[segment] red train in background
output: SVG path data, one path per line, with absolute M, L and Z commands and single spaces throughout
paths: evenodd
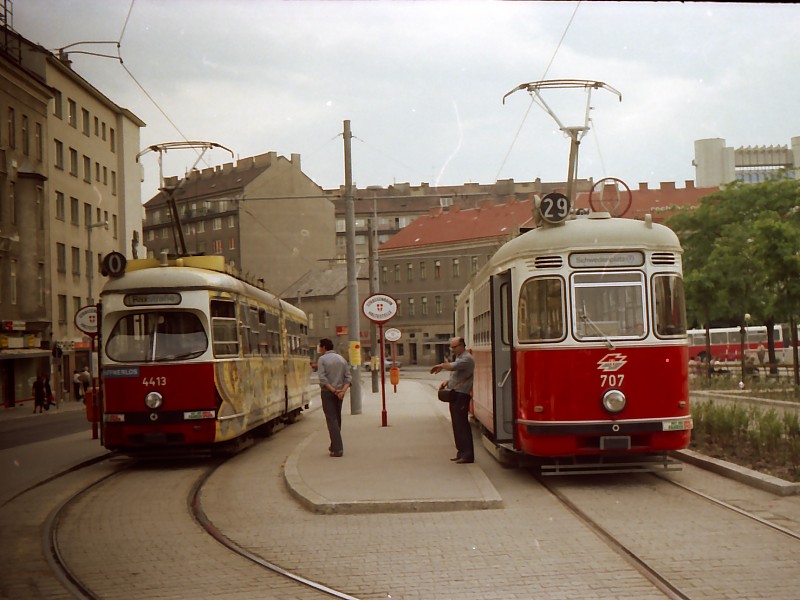
M 476 360 L 472 411 L 496 453 L 533 458 L 545 474 L 604 471 L 611 472 L 673 468 L 667 451 L 687 448 L 692 427 L 689 400 L 688 356 L 680 245 L 676 235 L 668 228 L 651 222 L 612 217 L 604 212 L 574 215 L 565 196 L 553 193 L 539 202 L 539 226 L 504 244 L 459 296 L 455 319 L 456 333 L 464 337 Z M 552 219 L 553 201 L 558 203 L 559 219 Z
M 237 446 L 252 434 L 270 432 L 276 423 L 293 421 L 310 402 L 309 376 L 310 372 L 306 314 L 264 290 L 238 277 L 226 266 L 222 256 L 189 257 L 167 260 L 147 259 L 128 261 L 118 254 L 118 268 L 101 293 L 100 361 L 103 396 L 102 441 L 106 448 L 130 454 L 183 454 Z

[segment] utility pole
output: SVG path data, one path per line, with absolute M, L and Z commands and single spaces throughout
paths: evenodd
M 360 332 L 359 303 L 356 270 L 355 243 L 355 212 L 352 182 L 351 145 L 350 120 L 345 120 L 343 136 L 344 140 L 345 198 L 347 273 L 349 336 L 351 352 L 356 344 L 360 344 Z M 351 414 L 362 414 L 362 398 L 359 366 L 350 364 L 351 374 L 351 385 L 350 392 Z

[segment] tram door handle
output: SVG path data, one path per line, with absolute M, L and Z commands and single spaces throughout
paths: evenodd
M 505 384 L 507 380 L 511 373 L 511 369 L 509 368 L 505 373 L 503 377 L 501 382 L 499 382 L 497 386 L 498 388 L 502 388 Z

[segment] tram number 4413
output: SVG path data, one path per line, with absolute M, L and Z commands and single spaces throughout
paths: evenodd
M 162 376 L 156 376 L 154 377 L 144 377 L 142 380 L 142 385 L 147 386 L 163 386 L 167 385 L 167 378 Z
M 601 382 L 601 387 L 609 386 L 614 387 L 621 386 L 624 379 L 624 374 L 600 374 Z

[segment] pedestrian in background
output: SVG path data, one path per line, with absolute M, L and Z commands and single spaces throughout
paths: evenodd
M 449 380 L 441 383 L 440 388 L 455 390 L 454 397 L 449 404 L 454 440 L 457 450 L 457 455 L 451 460 L 459 464 L 474 463 L 474 451 L 471 427 L 469 423 L 469 406 L 473 384 L 474 360 L 471 354 L 467 352 L 463 338 L 455 336 L 450 342 L 450 347 L 455 357 L 453 362 L 446 361 L 431 368 L 430 372 L 435 375 L 443 370 L 450 371 Z
M 323 411 L 325 415 L 330 439 L 329 453 L 331 457 L 343 457 L 343 443 L 341 435 L 341 415 L 344 396 L 351 384 L 351 376 L 349 367 L 345 359 L 334 351 L 332 341 L 326 337 L 320 340 L 318 348 L 321 354 L 318 359 L 317 366 Z
M 83 400 L 83 391 L 81 379 L 81 375 L 76 368 L 73 373 L 73 392 L 75 401 L 79 401 Z
M 84 398 L 86 395 L 86 393 L 91 385 L 92 381 L 91 374 L 90 374 L 88 366 L 86 366 L 81 374 L 81 381 L 83 392 Z
M 33 413 L 37 412 L 42 413 L 45 408 L 49 409 L 51 390 L 48 378 L 41 373 L 34 382 L 32 389 L 32 394 L 34 398 L 34 408 Z

